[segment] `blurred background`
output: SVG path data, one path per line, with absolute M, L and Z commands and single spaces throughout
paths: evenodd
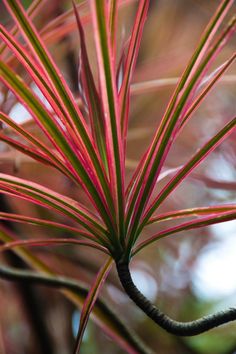
M 132 262 L 132 273 L 135 283 L 148 298 L 175 319 L 187 321 L 229 306 L 236 306 L 236 220 L 180 234 L 158 241 L 141 252 Z M 127 183 L 151 140 L 175 86 L 176 79 L 182 72 L 196 45 L 203 30 L 219 3 L 215 0 L 152 0 L 133 81 L 127 153 Z M 72 353 L 79 317 L 79 310 L 57 291 L 38 286 L 27 287 L 0 280 L 0 354 L 61 354 Z M 135 307 L 121 289 L 116 273 L 114 268 L 101 295 L 113 309 L 140 337 L 157 354 L 236 354 L 236 324 L 231 323 L 194 338 L 178 338 L 170 335 L 158 328 Z M 236 203 L 236 132 L 223 142 L 168 199 L 161 207 L 161 212 L 215 204 Z M 184 129 L 171 150 L 165 166 L 166 170 L 180 166 L 236 113 L 236 68 L 234 64 L 226 75 L 215 87 Z M 41 31 L 47 45 L 76 96 L 79 96 L 78 75 L 79 40 L 73 16 L 60 16 L 71 7 L 71 1 L 63 0 L 45 1 L 34 22 Z M 89 286 L 104 259 L 99 253 L 70 246 L 32 248 L 32 252 L 58 273 L 75 278 Z M 64 176 L 49 168 L 32 161 L 0 142 L 0 171 L 35 181 L 74 198 L 87 203 L 82 191 L 75 188 Z M 81 354 L 126 353 L 90 319 L 84 338 Z M 0 195 L 0 211 L 12 211 L 28 215 L 49 218 L 55 221 L 68 222 L 53 213 L 15 198 Z M 30 130 L 40 134 L 32 123 L 28 114 L 9 92 L 1 86 L 1 109 Z M 120 7 L 119 13 L 118 54 L 128 37 L 132 26 L 137 2 L 129 0 L 127 4 Z M 17 233 L 22 238 L 51 236 L 66 237 L 58 232 L 27 225 L 4 223 L 6 227 Z M 91 62 L 96 75 L 96 62 L 91 24 L 88 15 L 88 8 L 86 3 L 80 7 Z M 236 39 L 235 35 L 216 60 L 212 71 L 227 59 L 235 51 Z M 2 262 L 15 266 L 24 266 L 14 254 L 10 252 L 0 256 Z M 167 221 L 162 226 L 151 225 L 142 235 L 143 239 L 152 233 L 175 224 Z M 2 23 L 10 28 L 13 23 L 6 13 L 4 5 L 0 1 L 0 18 Z M 22 68 L 13 58 L 12 64 L 25 80 L 29 80 Z M 157 192 L 168 180 L 168 176 L 157 183 Z M 21 1 L 27 7 L 32 1 Z M 235 4 L 230 13 L 236 12 Z

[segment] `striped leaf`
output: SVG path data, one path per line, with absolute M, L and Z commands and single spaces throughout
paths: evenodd
M 110 257 L 100 269 L 97 275 L 95 280 L 92 285 L 90 290 L 84 302 L 80 317 L 80 321 L 79 328 L 76 340 L 75 351 L 74 349 L 74 354 L 78 354 L 79 353 L 83 337 L 83 335 L 87 325 L 91 311 L 92 311 L 99 294 L 106 279 L 111 269 L 113 261 Z

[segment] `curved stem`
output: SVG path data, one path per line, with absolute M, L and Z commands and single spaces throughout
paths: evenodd
M 122 285 L 124 289 L 128 295 L 141 310 L 148 316 L 157 324 L 168 332 L 175 335 L 182 336 L 192 336 L 200 334 L 214 328 L 231 321 L 236 320 L 236 308 L 230 308 L 227 310 L 218 312 L 209 316 L 205 316 L 199 319 L 193 321 L 187 322 L 179 322 L 172 319 L 162 312 L 147 299 L 137 288 L 133 282 L 130 272 L 129 268 L 129 264 L 122 262 L 117 262 L 116 265 L 119 277 Z

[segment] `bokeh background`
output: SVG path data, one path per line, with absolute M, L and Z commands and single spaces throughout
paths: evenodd
M 132 262 L 132 273 L 136 284 L 145 295 L 175 319 L 187 321 L 229 306 L 236 306 L 236 221 L 222 224 L 179 234 L 159 241 L 141 252 Z M 127 184 L 134 169 L 151 140 L 173 91 L 175 82 L 183 70 L 205 26 L 219 3 L 215 0 L 152 0 L 142 42 L 136 70 L 133 80 L 127 155 Z M 72 353 L 80 312 L 57 291 L 37 286 L 27 287 L 0 280 L 0 354 L 61 354 Z M 127 324 L 158 354 L 236 354 L 236 324 L 230 324 L 193 338 L 180 338 L 169 335 L 157 327 L 141 313 L 122 291 L 115 271 L 113 269 L 101 296 Z M 236 203 L 236 133 L 234 133 L 214 151 L 168 199 L 161 208 L 161 212 L 214 204 Z M 236 68 L 234 64 L 226 75 L 215 87 L 184 129 L 171 150 L 165 166 L 166 170 L 180 166 L 236 113 Z M 72 16 L 67 17 L 52 28 L 53 20 L 71 7 L 71 1 L 63 0 L 47 0 L 35 20 L 37 27 L 42 30 L 46 42 L 75 95 L 79 96 L 78 75 L 79 40 Z M 90 285 L 103 261 L 100 254 L 77 247 L 65 246 L 37 248 L 31 249 L 34 253 L 59 274 L 67 275 Z M 63 176 L 51 169 L 29 160 L 0 142 L 0 171 L 38 182 L 87 203 L 82 191 L 76 188 Z M 90 320 L 81 349 L 81 354 L 120 354 L 125 353 Z M 1 196 L 1 211 L 13 211 L 65 222 L 52 213 L 11 197 Z M 40 134 L 30 120 L 28 114 L 2 86 L 1 108 L 15 119 L 23 122 L 30 130 Z M 127 5 L 121 7 L 119 14 L 118 54 L 129 35 L 133 21 L 137 2 L 129 0 Z M 63 237 L 64 235 L 34 226 L 6 223 L 7 227 L 15 231 L 21 238 L 53 236 Z M 92 28 L 87 16 L 88 8 L 86 2 L 81 8 L 90 59 L 95 74 L 96 68 Z M 227 59 L 235 50 L 236 40 L 235 35 L 215 62 L 212 71 Z M 0 256 L 2 262 L 21 267 L 25 266 L 10 252 Z M 0 21 L 11 28 L 12 23 L 5 10 L 4 5 L 0 2 Z M 142 234 L 143 239 L 158 229 L 154 224 Z M 29 80 L 21 66 L 16 67 L 24 79 Z M 156 190 L 168 181 L 168 176 L 157 183 Z M 158 230 L 174 223 L 166 222 Z M 21 1 L 27 7 L 32 1 Z M 236 10 L 235 4 L 230 14 Z

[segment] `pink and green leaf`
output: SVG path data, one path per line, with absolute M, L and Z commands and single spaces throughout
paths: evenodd
M 28 15 L 33 19 L 36 16 L 43 5 L 45 0 L 34 0 L 31 4 L 27 10 Z M 5 44 L 1 44 L 0 47 L 0 54 L 1 56 L 4 55 L 5 50 L 6 52 L 7 47 Z M 12 35 L 17 35 L 18 31 L 18 30 L 17 26 L 14 26 L 11 31 Z
M 117 26 L 118 8 L 118 1 L 116 0 L 111 0 L 109 3 L 109 12 L 108 10 L 109 16 L 109 29 L 111 42 L 112 52 L 114 60 L 115 60 L 116 56 L 116 38 Z
M 67 166 L 72 173 L 75 173 L 78 179 L 94 205 L 103 218 L 109 228 L 112 230 L 113 227 L 111 219 L 109 216 L 110 211 L 105 203 L 106 202 L 102 194 L 99 183 L 95 177 L 88 174 L 87 160 L 82 163 L 78 158 L 70 144 L 64 136 L 62 128 L 59 129 L 52 120 L 52 117 L 44 107 L 42 103 L 38 99 L 27 87 L 6 65 L 1 62 L 0 65 L 0 70 L 2 75 L 2 79 L 5 81 L 35 118 L 42 127 L 50 140 L 69 164 Z
M 3 39 L 6 43 L 13 51 L 17 57 L 25 67 L 27 71 L 31 76 L 54 110 L 65 126 L 63 133 L 66 137 L 67 141 L 70 141 L 72 138 L 72 144 L 75 144 L 76 141 L 75 130 L 68 124 L 65 110 L 63 108 L 54 92 L 50 87 L 47 82 L 44 78 L 42 71 L 40 67 L 34 59 L 30 57 L 26 50 L 23 46 L 16 42 L 16 40 L 8 34 L 2 26 L 0 34 Z M 87 157 L 86 152 L 83 149 L 82 153 L 85 159 L 89 161 L 88 155 Z M 54 119 L 55 126 L 60 128 L 60 124 Z M 77 155 L 78 159 L 81 155 Z
M 3 220 L 7 220 L 22 223 L 34 225 L 45 226 L 45 227 L 54 228 L 62 231 L 66 231 L 89 239 L 94 239 L 95 241 L 95 237 L 94 235 L 87 232 L 81 230 L 75 227 L 70 226 L 65 224 L 54 222 L 50 220 L 41 219 L 29 216 L 28 216 L 17 214 L 2 212 L 0 212 L 0 219 Z
M 0 141 L 2 141 L 9 145 L 31 158 L 35 160 L 50 166 L 54 166 L 53 164 L 48 157 L 34 149 L 28 146 L 23 144 L 18 141 L 11 138 L 0 133 Z
M 79 328 L 76 340 L 75 351 L 74 349 L 74 354 L 78 354 L 79 353 L 83 337 L 84 332 L 86 328 L 89 318 L 90 314 L 93 309 L 100 292 L 107 277 L 111 269 L 113 262 L 112 258 L 109 258 L 105 263 L 100 269 L 96 277 L 95 281 L 94 281 L 86 298 L 83 305 L 80 317 L 80 321 Z
M 70 238 L 41 238 L 43 239 L 25 240 L 20 240 L 12 241 L 0 246 L 0 252 L 11 250 L 21 247 L 42 247 L 66 245 L 83 246 L 93 248 L 102 252 L 108 254 L 107 249 L 98 244 L 94 242 L 89 242 L 87 241 Z
M 73 2 L 74 10 L 75 14 L 80 37 L 81 51 L 80 59 L 81 71 L 81 75 L 83 91 L 85 93 L 87 105 L 88 105 L 90 122 L 94 140 L 100 153 L 101 158 L 105 165 L 107 171 L 107 158 L 106 154 L 105 133 L 105 123 L 99 96 L 96 87 L 91 69 L 89 62 L 86 46 L 84 33 L 80 18 L 77 10 Z
M 160 205 L 179 184 L 199 165 L 210 153 L 216 149 L 218 145 L 224 141 L 234 130 L 235 132 L 236 124 L 236 117 L 226 125 L 213 137 L 200 149 L 198 151 L 175 175 L 170 181 L 162 190 L 154 200 L 149 208 L 145 214 L 141 223 L 141 228 L 147 223 L 151 216 Z
M 109 208 L 108 212 L 113 210 L 113 204 L 107 183 L 105 173 L 101 165 L 101 162 L 97 153 L 91 137 L 84 119 L 67 84 L 60 73 L 47 49 L 41 39 L 36 29 L 18 0 L 3 0 L 6 6 L 14 18 L 21 31 L 35 58 L 40 66 L 45 79 L 51 87 L 67 114 L 68 123 L 75 131 L 77 138 L 77 145 L 79 150 L 83 149 L 83 154 L 88 157 L 91 170 L 95 169 L 100 183 L 101 184 L 100 188 L 103 188 L 106 198 L 109 203 Z M 101 211 L 105 206 L 100 205 Z M 113 227 L 109 222 L 109 226 Z
M 187 112 L 185 114 L 183 120 L 182 120 L 180 129 L 185 125 L 191 116 L 192 114 L 198 107 L 211 91 L 212 87 L 220 80 L 222 76 L 225 72 L 234 62 L 236 58 L 236 53 L 235 53 L 221 66 L 220 70 L 218 70 L 216 74 L 210 81 L 204 89 L 197 97 L 189 108 Z
M 210 225 L 217 224 L 223 222 L 234 220 L 236 219 L 236 211 L 234 210 L 232 211 L 220 212 L 216 215 L 212 215 L 195 220 L 183 223 L 179 225 L 169 228 L 158 233 L 150 237 L 146 240 L 138 244 L 134 249 L 132 255 L 134 255 L 152 243 L 160 239 L 174 234 L 180 232 L 208 226 Z
M 138 182 L 133 192 L 128 211 L 126 225 L 130 227 L 130 248 L 133 241 L 136 237 L 135 235 L 138 227 L 139 221 L 149 199 L 159 173 L 178 130 L 179 122 L 178 120 L 193 89 L 198 79 L 213 57 L 216 51 L 221 47 L 232 28 L 232 23 L 228 26 L 227 30 L 223 32 L 219 39 L 211 49 L 201 64 L 202 56 L 206 53 L 213 36 L 218 28 L 227 12 L 228 8 L 232 5 L 232 1 L 222 1 L 218 9 L 209 24 L 200 42 L 182 77 L 170 102 L 166 112 L 157 131 L 150 148 Z
M 204 216 L 213 215 L 211 214 L 217 215 L 223 212 L 236 210 L 236 204 L 227 204 L 225 205 L 215 205 L 206 207 L 202 207 L 186 209 L 167 212 L 158 215 L 151 218 L 147 224 L 147 225 L 155 223 L 157 223 L 170 220 L 170 221 L 178 219 L 193 217 Z
M 99 234 L 107 234 L 104 228 L 97 218 L 89 211 L 86 208 L 76 201 L 41 185 L 33 182 L 8 175 L 4 174 L 0 174 L 0 186 L 2 193 L 3 191 L 14 193 L 17 197 L 18 193 L 21 197 L 34 202 L 38 204 L 57 211 L 66 215 L 84 227 L 92 233 Z
M 129 106 L 130 84 L 136 63 L 137 58 L 140 47 L 141 40 L 144 26 L 146 19 L 149 6 L 149 0 L 140 0 L 139 3 L 137 12 L 130 41 L 129 43 L 127 56 L 124 68 L 123 80 L 119 96 L 121 110 L 120 115 L 121 113 L 120 121 L 121 119 L 121 130 L 125 140 L 126 139 L 128 123 L 128 118 L 129 112 L 127 106 Z
M 110 40 L 108 33 L 108 6 L 105 0 L 99 1 L 90 0 L 90 3 L 96 48 L 99 72 L 99 76 L 102 102 L 106 126 L 106 138 L 107 150 L 108 164 L 110 176 L 110 184 L 116 207 L 117 218 L 119 237 L 124 238 L 124 165 L 123 146 L 119 121 L 119 115 L 118 96 L 116 87 L 115 64 L 112 58 L 112 52 Z
M 29 156 L 37 160 L 37 155 L 46 161 L 44 162 L 52 165 L 57 168 L 65 174 L 67 174 L 70 178 L 75 179 L 68 169 L 65 169 L 65 163 L 55 152 L 50 149 L 43 143 L 38 139 L 24 129 L 22 125 L 16 123 L 9 117 L 5 113 L 0 112 L 0 121 L 4 122 L 7 126 L 11 128 L 11 132 L 14 132 L 34 146 L 35 156 Z M 26 154 L 28 154 L 27 151 L 22 151 L 20 144 L 17 140 L 15 144 L 13 140 L 11 144 L 10 140 L 8 143 L 16 148 Z M 2 134 L 0 140 L 6 141 L 8 138 Z M 45 161 L 40 161 L 43 162 Z

